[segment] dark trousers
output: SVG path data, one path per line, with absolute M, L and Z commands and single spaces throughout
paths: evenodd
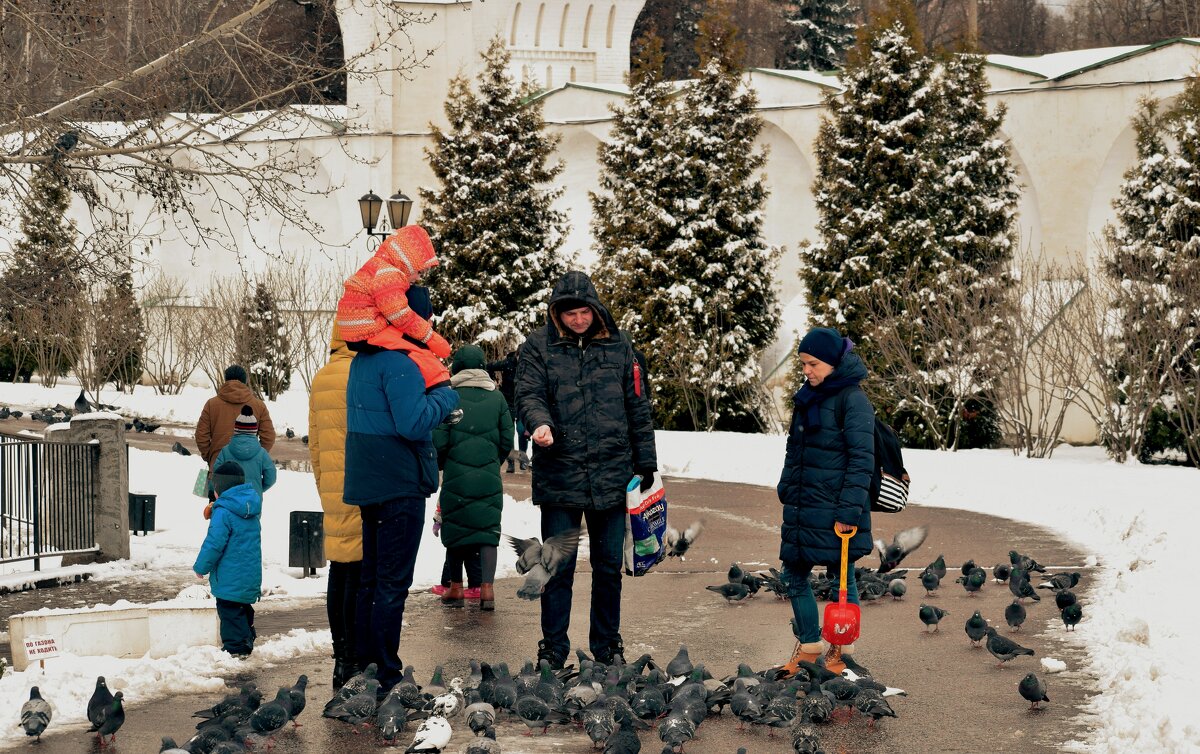
M 541 531 L 543 540 L 580 525 L 582 519 L 586 521 L 592 571 L 589 643 L 592 654 L 606 656 L 620 639 L 621 584 L 626 512 L 624 505 L 601 511 L 542 505 Z M 541 624 L 544 642 L 564 659 L 570 652 L 568 633 L 571 613 L 573 584 L 577 559 L 573 558 L 562 571 L 548 582 L 541 597 Z
M 331 561 L 329 566 L 327 597 L 327 610 L 335 658 L 353 663 L 357 660 L 356 649 L 355 620 L 357 608 L 357 596 L 361 574 L 362 561 L 346 562 Z
M 482 573 L 481 560 L 478 546 L 447 548 L 441 580 L 441 584 L 448 588 L 452 582 L 462 582 L 464 567 L 466 572 L 468 588 L 478 587 L 482 580 Z
M 413 580 L 415 564 L 422 535 L 426 500 L 419 498 L 401 498 L 381 503 L 361 506 L 363 529 L 363 557 L 355 620 L 357 631 L 357 649 L 360 665 L 376 662 L 381 689 L 386 692 L 401 679 L 402 665 L 398 652 L 405 603 Z
M 251 654 L 256 634 L 254 627 L 254 611 L 252 605 L 216 598 L 216 607 L 220 623 L 220 633 L 224 651 L 236 655 Z

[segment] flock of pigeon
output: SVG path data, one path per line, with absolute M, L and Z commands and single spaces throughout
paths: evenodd
M 83 389 L 70 408 L 61 404 L 31 411 L 28 416 L 31 420 L 49 425 L 69 421 L 72 417 L 98 410 L 116 412 L 120 410 L 117 406 L 89 402 Z M 138 416 L 125 423 L 126 431 L 153 433 L 162 425 L 145 422 Z M 20 419 L 25 415 L 23 411 L 0 405 L 0 422 L 10 419 Z
M 1045 578 L 1035 588 L 1031 580 L 1032 573 L 1045 574 L 1046 569 L 1032 557 L 1011 550 L 1008 563 L 998 563 L 992 569 L 992 577 L 998 585 L 1006 583 L 1014 598 L 1003 614 L 1011 631 L 1018 631 L 1028 615 L 1024 600 L 1040 603 L 1039 589 L 1052 591 L 1063 624 L 1069 632 L 1082 620 L 1083 607 L 1073 589 L 1081 580 L 1078 572 L 1063 572 Z M 889 545 L 878 539 L 875 543 L 880 560 L 878 569 L 856 567 L 855 573 L 860 601 L 871 602 L 887 596 L 900 601 L 907 592 L 906 578 L 911 569 L 897 569 L 901 562 L 924 542 L 928 533 L 927 527 L 915 527 L 898 532 Z M 740 602 L 764 589 L 785 600 L 787 587 L 780 572 L 775 568 L 752 572 L 733 562 L 728 571 L 726 583 L 706 587 L 731 603 Z M 976 610 L 966 621 L 965 630 L 973 646 L 986 648 L 998 661 L 998 667 L 1019 656 L 1033 656 L 1035 652 L 1002 635 Z M 955 583 L 961 584 L 968 597 L 976 597 L 988 580 L 987 572 L 972 559 L 963 563 Z M 945 559 L 941 554 L 918 573 L 926 599 L 935 596 L 947 574 Z M 1045 683 L 1036 673 L 1029 673 L 1018 683 L 1018 693 L 1031 703 L 1031 709 L 1037 709 L 1042 702 L 1049 702 Z M 831 568 L 826 573 L 813 572 L 809 577 L 812 590 L 817 599 L 836 600 L 840 583 Z M 926 628 L 936 632 L 940 622 L 949 612 L 934 605 L 921 603 L 917 615 Z
M 410 725 L 416 726 L 406 752 L 442 752 L 449 744 L 455 727 L 465 725 L 475 735 L 461 750 L 467 754 L 498 754 L 497 720 L 520 721 L 531 735 L 554 726 L 575 726 L 607 754 L 636 754 L 642 748 L 639 731 L 656 730 L 665 754 L 683 750 L 708 718 L 728 710 L 741 728 L 788 729 L 795 753 L 822 752 L 819 725 L 860 712 L 872 726 L 883 717 L 897 717 L 888 698 L 907 694 L 877 681 L 872 673 L 845 655 L 846 669 L 839 676 L 819 664 L 802 662 L 800 671 L 789 677 L 779 666 L 757 671 L 742 663 L 734 675 L 718 679 L 691 658 L 683 644 L 676 655 L 663 666 L 646 653 L 632 662 L 605 666 L 577 649 L 577 663 L 556 671 L 545 661 L 527 661 L 515 676 L 505 663 L 472 662 L 469 677 L 445 681 L 439 665 L 426 685 L 417 684 L 413 666 L 406 667 L 401 681 L 383 694 L 373 664 L 343 685 L 323 708 L 323 716 L 350 724 L 355 732 L 374 730 L 382 743 L 390 745 L 407 738 Z M 303 674 L 292 687 L 281 687 L 269 702 L 252 682 L 195 715 L 199 720 L 195 734 L 181 744 L 164 736 L 162 753 L 231 754 L 273 742 L 305 710 L 307 677 Z M 1079 583 L 1080 573 L 1058 573 L 1033 586 L 1030 576 L 1047 570 L 1033 558 L 1014 551 L 991 571 L 996 583 L 1007 583 L 1014 598 L 1004 614 L 1011 631 L 1018 631 L 1028 615 L 1024 600 L 1041 601 L 1038 590 L 1051 590 L 1068 631 L 1082 619 L 1082 605 L 1071 590 Z M 879 568 L 855 568 L 861 600 L 903 599 L 910 570 L 897 567 L 926 540 L 926 527 L 915 527 L 898 533 L 890 545 L 878 540 Z M 576 529 L 546 540 L 507 538 L 518 554 L 518 569 L 526 578 L 517 595 L 537 600 L 547 580 L 577 552 L 580 532 Z M 736 603 L 764 590 L 786 599 L 786 582 L 777 569 L 751 572 L 734 562 L 726 583 L 707 588 Z M 100 676 L 86 711 L 101 748 L 113 742 L 124 720 L 121 692 L 113 696 Z M 986 647 L 999 665 L 1036 652 L 1002 635 L 977 610 L 966 620 L 965 631 L 973 647 Z M 51 720 L 51 707 L 34 686 L 20 714 L 27 735 L 39 737 Z M 1049 699 L 1045 682 L 1031 671 L 1018 684 L 1018 692 L 1034 710 Z M 927 599 L 935 596 L 948 572 L 942 555 L 918 572 Z M 957 579 L 970 598 L 978 594 L 988 581 L 986 572 L 971 560 L 962 565 Z M 704 527 L 699 521 L 682 533 L 672 529 L 664 541 L 670 555 L 683 555 Z M 920 621 L 935 634 L 949 611 L 924 602 L 917 611 Z M 827 573 L 810 575 L 813 591 L 823 599 L 837 598 L 837 578 Z

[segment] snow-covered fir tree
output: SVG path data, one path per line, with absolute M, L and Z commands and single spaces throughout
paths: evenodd
M 96 311 L 95 332 L 92 357 L 99 382 L 113 381 L 120 390 L 130 389 L 140 380 L 142 372 L 142 354 L 146 335 L 143 315 L 134 293 L 132 273 L 126 268 L 106 285 Z
M 11 374 L 13 378 L 26 380 L 36 366 L 45 385 L 51 386 L 72 367 L 71 356 L 75 351 L 74 344 L 80 336 L 79 320 L 84 287 L 74 246 L 76 231 L 66 218 L 71 196 L 69 174 L 59 159 L 54 159 L 35 169 L 31 178 L 28 198 L 19 211 L 21 236 L 14 246 L 10 263 L 0 278 L 0 323 L 6 334 L 0 341 L 0 371 Z
M 1193 79 L 1173 111 L 1160 115 L 1158 102 L 1144 99 L 1134 121 L 1138 161 L 1127 171 L 1115 204 L 1116 222 L 1105 229 L 1109 246 L 1103 270 L 1116 284 L 1121 327 L 1104 376 L 1116 384 L 1118 400 L 1128 401 L 1140 396 L 1158 400 L 1145 429 L 1116 422 L 1101 428 L 1101 440 L 1107 445 L 1125 447 L 1145 459 L 1160 451 L 1172 449 L 1188 452 L 1192 464 L 1200 464 L 1200 431 L 1178 407 L 1195 402 L 1200 385 L 1191 366 L 1200 360 L 1200 307 L 1196 294 L 1200 275 L 1200 133 L 1200 83 Z M 1167 379 L 1167 370 L 1174 368 L 1177 374 L 1193 375 L 1180 386 Z M 1114 411 L 1114 420 L 1123 415 Z
M 653 316 L 640 323 L 651 372 L 660 386 L 657 410 L 665 426 L 687 429 L 752 429 L 758 426 L 762 396 L 759 386 L 758 356 L 773 337 L 778 323 L 778 306 L 772 283 L 779 250 L 767 247 L 762 238 L 763 206 L 767 192 L 761 170 L 766 156 L 753 145 L 763 125 L 755 110 L 756 96 L 743 84 L 740 73 L 741 48 L 731 21 L 718 10 L 702 22 L 698 50 L 702 64 L 697 78 L 682 94 L 677 132 L 668 139 L 677 169 L 662 178 L 673 183 L 658 201 L 666 223 L 656 223 L 655 228 L 673 227 L 670 239 L 654 240 L 661 253 L 663 288 L 652 293 L 658 299 Z
M 937 120 L 931 143 L 942 175 L 935 183 L 932 218 L 936 240 L 919 286 L 918 305 L 925 311 L 946 311 L 956 307 L 971 311 L 997 311 L 1009 294 L 1013 281 L 1010 273 L 1016 240 L 1014 227 L 1020 190 L 1008 143 L 999 132 L 1006 112 L 1002 104 L 990 111 L 985 100 L 988 86 L 984 58 L 973 53 L 947 57 L 936 80 Z M 1001 438 L 995 410 L 983 396 L 999 377 L 1013 330 L 1003 317 L 972 318 L 970 327 L 933 334 L 918 325 L 913 338 L 922 345 L 922 371 L 907 378 L 927 381 L 933 394 L 943 396 L 937 421 L 952 447 L 990 446 Z
M 680 116 L 672 85 L 663 80 L 662 40 L 650 34 L 639 41 L 639 51 L 629 73 L 630 95 L 626 102 L 612 108 L 613 117 L 609 140 L 599 148 L 599 191 L 590 193 L 593 212 L 592 231 L 598 253 L 594 279 L 603 299 L 636 346 L 641 347 L 655 339 L 667 315 L 664 299 L 646 292 L 667 289 L 673 282 L 674 269 L 668 265 L 667 250 L 676 238 L 678 223 L 669 207 L 689 196 L 690 187 L 677 180 L 684 157 L 680 146 Z
M 828 116 L 822 121 L 815 147 L 817 166 L 814 189 L 820 239 L 803 250 L 801 275 L 807 287 L 811 319 L 815 324 L 835 327 L 859 342 L 861 351 L 870 361 L 872 325 L 870 303 L 874 297 L 897 295 L 897 282 L 910 270 L 923 265 L 934 254 L 935 229 L 928 212 L 942 172 L 929 148 L 936 125 L 937 92 L 932 83 L 933 63 L 915 47 L 908 26 L 899 21 L 871 29 L 862 42 L 864 48 L 852 56 L 842 78 L 845 92 L 827 97 Z
M 241 342 L 245 352 L 237 355 L 238 361 L 246 366 L 251 388 L 273 401 L 290 387 L 291 374 L 295 367 L 290 340 L 276 300 L 269 286 L 259 280 L 255 285 L 253 297 L 243 308 L 243 320 L 246 330 Z
M 429 230 L 441 264 L 429 275 L 439 331 L 454 344 L 474 342 L 488 343 L 495 353 L 502 353 L 519 343 L 527 332 L 544 321 L 545 308 L 552 286 L 566 269 L 557 254 L 567 229 L 565 216 L 551 206 L 563 190 L 552 185 L 563 169 L 562 162 L 551 162 L 558 139 L 545 131 L 541 104 L 531 86 L 518 86 L 507 71 L 510 57 L 503 40 L 496 36 L 483 55 L 484 66 L 477 79 L 477 93 L 462 75 L 451 81 L 445 107 L 449 129 L 433 128 L 433 146 L 425 151 L 440 185 L 437 189 L 422 188 L 422 222 Z
M 854 21 L 859 9 L 849 0 L 799 0 L 784 4 L 784 36 L 776 64 L 781 68 L 825 71 L 841 67 L 845 61 L 847 52 L 854 44 L 857 25 Z

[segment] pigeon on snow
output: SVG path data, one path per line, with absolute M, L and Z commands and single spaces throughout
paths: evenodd
M 20 724 L 24 729 L 27 736 L 37 736 L 36 741 L 40 743 L 40 736 L 50 723 L 53 714 L 50 704 L 41 697 L 39 687 L 33 686 L 30 691 L 30 697 L 22 706 L 20 712 Z

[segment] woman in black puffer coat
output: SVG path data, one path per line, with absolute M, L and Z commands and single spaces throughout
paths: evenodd
M 818 608 L 807 577 L 818 565 L 835 566 L 840 562 L 841 540 L 837 534 L 858 528 L 850 543 L 846 599 L 859 603 L 852 562 L 872 551 L 869 493 L 874 467 L 874 409 L 859 384 L 868 375 L 863 361 L 851 351 L 854 344 L 832 328 L 815 328 L 801 340 L 798 350 L 807 383 L 796 393 L 783 472 L 777 490 L 783 509 L 780 556 L 793 609 L 797 645 L 785 669 L 794 674 L 801 660 L 813 662 L 822 654 Z M 845 667 L 839 655 L 853 652 L 853 645 L 831 648 L 825 663 L 835 673 Z

